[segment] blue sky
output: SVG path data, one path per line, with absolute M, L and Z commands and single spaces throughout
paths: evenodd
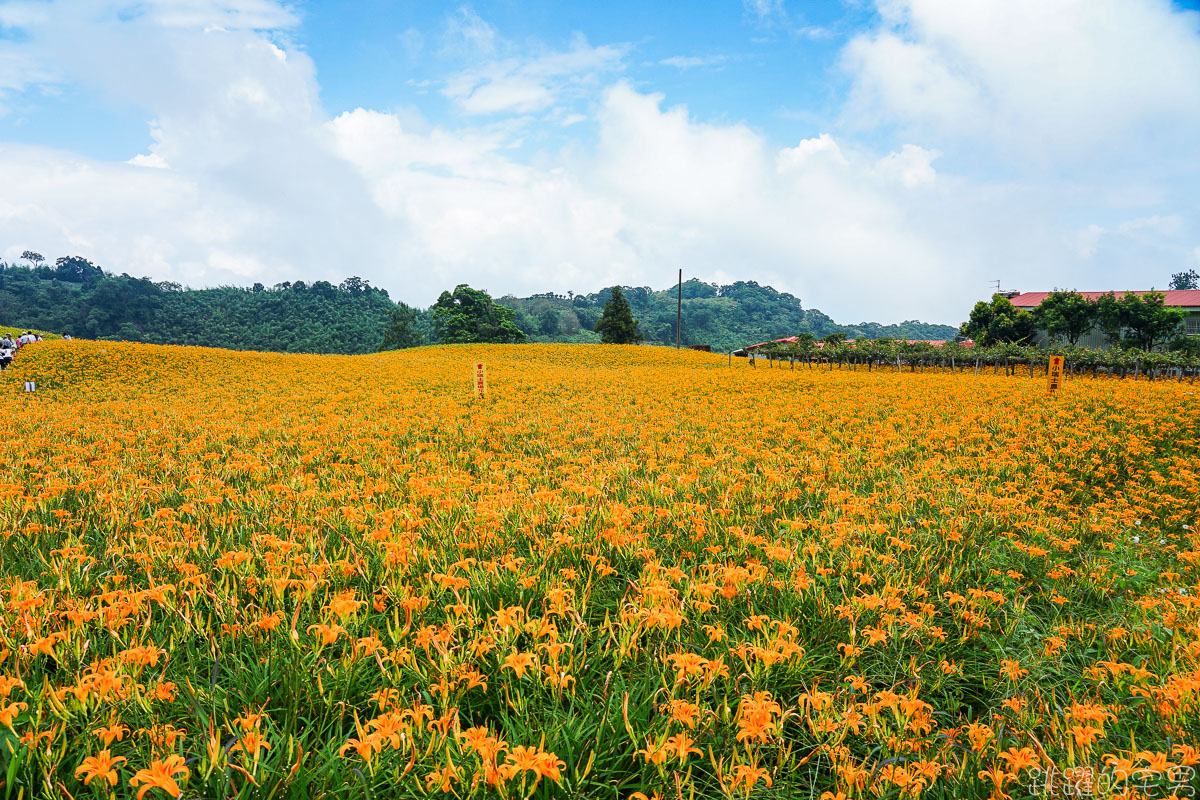
M 534 47 L 565 48 L 581 33 L 593 45 L 617 45 L 627 54 L 619 70 L 637 87 L 669 94 L 673 103 L 686 103 L 696 116 L 710 121 L 747 122 L 785 141 L 813 134 L 838 111 L 838 88 L 846 83 L 834 66 L 847 37 L 875 15 L 872 8 L 832 2 L 807 4 L 802 10 L 780 10 L 763 19 L 737 2 L 712 2 L 649 4 L 642 2 L 583 3 L 476 3 L 469 7 L 517 46 L 532 42 Z M 445 5 L 424 3 L 370 3 L 365 15 L 358 3 L 332 2 L 304 6 L 300 36 L 321 69 L 322 96 L 330 109 L 416 105 L 433 120 L 448 114 L 447 104 L 419 85 L 461 65 L 462 54 L 446 46 L 447 24 Z
M 354 109 L 417 109 L 429 122 L 454 125 L 463 119 L 435 87 L 439 79 L 471 62 L 452 34 L 457 12 L 467 10 L 496 29 L 510 51 L 567 49 L 582 34 L 590 44 L 619 47 L 624 57 L 612 73 L 645 90 L 663 92 L 707 122 L 748 123 L 781 143 L 818 134 L 834 124 L 846 79 L 836 68 L 838 55 L 846 40 L 876 16 L 872 6 L 814 2 L 797 11 L 780 8 L 765 18 L 736 2 L 648 5 L 630 2 L 584 4 L 495 2 L 461 5 L 420 2 L 335 2 L 290 4 L 299 24 L 271 38 L 306 52 L 316 64 L 321 102 L 331 114 Z M 98 158 L 126 158 L 150 145 L 148 129 L 153 109 L 114 103 L 77 85 L 34 85 L 7 100 L 13 110 L 0 119 L 0 133 L 8 140 L 64 147 Z M 545 145 L 561 145 L 566 135 L 555 135 Z M 8 27 L 2 33 L 20 38 L 21 29 Z
M 613 283 L 665 286 L 677 268 L 708 281 L 757 280 L 794 293 L 842 321 L 920 319 L 957 323 L 993 280 L 1018 289 L 1163 287 L 1172 272 L 1200 265 L 1200 20 L 1195 4 L 1153 0 L 841 0 L 811 3 L 770 0 L 690 3 L 404 2 L 277 3 L 272 0 L 24 0 L 0 3 L 0 212 L 0 256 L 13 262 L 23 250 L 87 256 L 108 269 L 200 286 L 361 275 L 406 301 L 428 305 L 441 290 L 464 281 L 493 292 L 592 291 Z

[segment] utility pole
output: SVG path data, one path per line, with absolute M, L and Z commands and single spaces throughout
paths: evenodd
M 682 292 L 682 270 L 680 267 L 679 272 L 679 276 L 677 302 L 677 349 L 681 348 L 681 314 Z

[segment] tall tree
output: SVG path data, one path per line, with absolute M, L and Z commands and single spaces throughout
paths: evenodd
M 1186 314 L 1182 308 L 1166 306 L 1162 292 L 1148 292 L 1141 296 L 1128 292 L 1119 300 L 1110 291 L 1098 300 L 1098 318 L 1102 329 L 1113 343 L 1127 344 L 1143 348 L 1148 350 L 1169 340 L 1182 324 Z
M 1097 323 L 1097 305 L 1075 291 L 1054 291 L 1037 308 L 1034 315 L 1038 325 L 1046 331 L 1050 337 L 1062 337 L 1071 347 Z
M 27 261 L 36 269 L 46 260 L 41 254 L 30 250 L 22 251 L 21 258 Z
M 990 302 L 979 301 L 974 307 L 967 322 L 963 323 L 960 332 L 984 345 L 1000 343 L 1009 343 L 1022 344 L 1032 339 L 1036 332 L 1037 324 L 1032 313 L 1026 310 L 1014 307 L 1009 299 L 997 293 Z
M 619 286 L 614 286 L 610 297 L 604 307 L 600 320 L 596 323 L 595 332 L 601 335 L 601 343 L 618 344 L 636 344 L 643 338 L 633 317 L 631 309 Z
M 1186 271 L 1172 274 L 1169 288 L 1173 290 L 1191 290 L 1200 289 L 1200 274 L 1194 269 L 1190 269 Z
M 55 277 L 65 282 L 75 283 L 94 284 L 104 277 L 102 269 L 83 257 L 77 256 L 68 256 L 55 259 Z
M 443 291 L 433 308 L 434 321 L 440 340 L 445 343 L 508 343 L 525 342 L 526 334 L 515 325 L 513 309 L 496 304 L 487 292 L 473 289 L 466 284 L 459 284 L 452 293 Z
M 420 346 L 423 338 L 418 326 L 418 314 L 415 309 L 401 302 L 389 311 L 389 322 L 380 347 L 381 351 L 410 348 Z

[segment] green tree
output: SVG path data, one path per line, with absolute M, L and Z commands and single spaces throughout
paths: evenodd
M 1200 289 L 1200 274 L 1194 269 L 1190 269 L 1186 271 L 1172 274 L 1169 288 L 1173 290 L 1193 290 Z
M 473 289 L 466 284 L 459 284 L 452 293 L 443 291 L 433 308 L 433 316 L 439 339 L 445 343 L 507 343 L 524 342 L 527 336 L 515 325 L 513 309 L 496 304 L 487 292 Z
M 1044 329 L 1050 337 L 1062 337 L 1072 346 L 1095 325 L 1097 318 L 1097 305 L 1075 291 L 1054 291 L 1036 309 L 1034 316 L 1039 326 Z
M 381 351 L 416 347 L 421 345 L 423 337 L 419 327 L 419 316 L 416 310 L 404 303 L 398 303 L 395 307 L 389 310 L 389 322 L 380 347 Z
M 611 295 L 605 305 L 601 316 L 594 329 L 600 335 L 602 343 L 615 344 L 636 344 L 644 338 L 638 330 L 638 325 L 632 314 L 630 306 L 624 297 L 620 287 L 613 287 Z
M 990 302 L 979 301 L 974 307 L 967 322 L 963 323 L 960 332 L 986 346 L 999 343 L 1025 343 L 1032 339 L 1036 332 L 1037 324 L 1033 314 L 1026 310 L 1014 307 L 1008 298 L 996 293 Z
M 846 342 L 847 338 L 847 334 L 843 331 L 837 331 L 822 337 L 821 341 L 828 346 L 838 346 Z
M 1102 329 L 1113 343 L 1128 344 L 1148 350 L 1169 340 L 1182 324 L 1186 314 L 1182 308 L 1166 306 L 1162 292 L 1148 292 L 1140 296 L 1128 291 L 1120 300 L 1110 291 L 1098 300 L 1098 318 Z
M 57 279 L 67 282 L 73 283 L 94 284 L 104 277 L 103 270 L 88 260 L 78 256 L 59 257 L 55 262 L 55 269 L 54 274 Z

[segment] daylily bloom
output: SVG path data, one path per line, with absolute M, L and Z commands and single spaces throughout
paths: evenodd
M 116 766 L 127 760 L 121 756 L 113 757 L 109 750 L 105 749 L 100 751 L 95 755 L 84 759 L 80 766 L 76 769 L 75 774 L 77 778 L 83 776 L 85 786 L 90 784 L 93 779 L 98 778 L 108 782 L 110 786 L 115 786 L 118 781 Z

